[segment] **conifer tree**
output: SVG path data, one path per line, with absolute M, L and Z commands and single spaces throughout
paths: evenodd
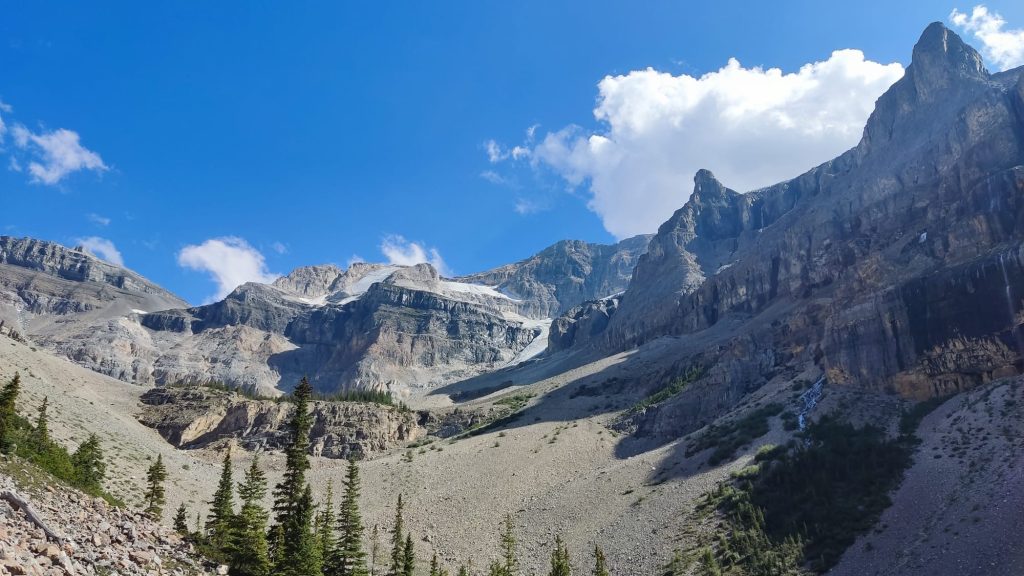
M 366 576 L 370 573 L 366 569 L 365 554 L 362 547 L 363 529 L 358 504 L 360 489 L 358 466 L 354 460 L 350 460 L 344 484 L 344 493 L 339 511 L 337 526 L 339 537 L 330 564 L 330 576 Z M 376 539 L 376 526 L 374 536 Z
M 226 452 L 222 464 L 222 470 L 218 486 L 210 503 L 210 511 L 207 518 L 206 529 L 210 544 L 217 550 L 226 555 L 229 547 L 234 515 L 233 502 L 233 478 L 230 447 Z
M 189 535 L 189 531 L 187 523 L 187 510 L 185 504 L 181 502 L 176 512 L 173 523 L 174 528 L 177 533 L 183 537 L 187 537 Z
M 571 576 L 571 566 L 568 551 L 560 536 L 556 534 L 556 549 L 553 551 L 551 559 L 551 569 L 548 576 Z
M 403 538 L 404 527 L 403 512 L 403 502 L 402 495 L 399 494 L 396 506 L 395 518 L 392 530 L 392 540 L 391 563 L 389 571 L 389 576 L 401 576 L 403 572 L 405 553 L 404 549 L 405 545 Z
M 413 576 L 415 567 L 415 561 L 414 544 L 412 538 L 411 533 L 407 533 L 407 534 L 404 546 L 404 550 L 402 572 L 402 576 Z
M 317 553 L 324 563 L 325 574 L 331 574 L 330 561 L 335 554 L 336 540 L 334 533 L 336 519 L 333 501 L 333 482 L 329 481 L 324 501 L 319 507 L 319 511 L 315 516 L 313 529 L 316 541 Z
M 0 452 L 8 453 L 11 449 L 13 444 L 13 433 L 15 428 L 16 412 L 15 406 L 20 389 L 20 374 L 16 372 L 14 376 L 0 391 Z
M 230 575 L 235 576 L 269 576 L 271 567 L 266 530 L 269 515 L 262 506 L 262 502 L 267 492 L 267 484 L 265 476 L 259 466 L 258 454 L 253 459 L 243 481 L 238 484 L 238 492 L 242 504 L 239 513 L 235 518 L 231 537 L 230 556 Z
M 322 560 L 319 556 L 315 535 L 312 530 L 315 508 L 310 487 L 307 483 L 295 507 L 294 512 L 288 519 L 288 523 L 284 527 L 285 536 L 280 557 L 274 571 L 274 575 L 289 576 L 320 576 L 322 569 Z
M 311 498 L 306 511 L 302 502 L 307 485 L 306 480 L 306 472 L 310 467 L 308 455 L 309 443 L 309 431 L 313 422 L 313 417 L 309 410 L 309 404 L 312 397 L 312 388 L 304 377 L 293 393 L 294 413 L 288 424 L 289 442 L 285 450 L 285 471 L 284 476 L 274 489 L 274 503 L 275 525 L 271 533 L 271 547 L 276 573 L 282 573 L 286 570 L 294 570 L 305 560 L 294 556 L 302 539 L 311 531 L 314 511 Z M 309 513 L 304 525 L 298 517 Z
M 470 572 L 469 568 L 465 565 L 461 565 L 457 574 L 457 576 L 470 576 Z
M 76 482 L 87 491 L 98 492 L 102 489 L 106 469 L 98 436 L 93 433 L 78 447 L 71 457 Z
M 430 567 L 429 576 L 440 576 L 440 572 L 438 563 L 438 559 L 436 551 L 433 554 Z
M 610 576 L 603 551 L 599 546 L 595 544 L 594 552 L 595 566 L 592 572 L 592 576 Z
M 162 455 L 158 454 L 158 458 L 149 468 L 147 472 L 147 489 L 144 497 L 146 502 L 144 513 L 151 518 L 158 521 L 162 516 L 163 506 L 165 503 L 165 489 L 163 484 L 167 477 L 167 471 L 162 461 Z
M 513 522 L 511 514 L 507 514 L 502 524 L 503 528 L 500 537 L 500 543 L 503 563 L 502 567 L 504 576 L 514 576 L 518 573 L 519 569 L 518 561 L 516 551 L 516 540 L 513 528 Z
M 32 447 L 36 452 L 41 454 L 49 449 L 51 441 L 48 428 L 48 397 L 44 397 L 43 402 L 40 407 L 36 422 L 31 434 L 30 439 Z

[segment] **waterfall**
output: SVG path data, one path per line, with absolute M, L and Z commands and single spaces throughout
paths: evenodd
M 1007 306 L 1010 323 L 1010 329 L 1014 337 L 1017 346 L 1018 354 L 1024 357 L 1024 345 L 1021 341 L 1017 328 L 1016 314 L 1011 286 L 1006 267 L 1004 255 L 1000 253 L 999 258 L 1000 267 L 1004 282 L 1004 293 Z
M 826 382 L 826 378 L 824 373 L 815 383 L 812 387 L 799 396 L 799 401 L 803 404 L 800 413 L 799 411 L 798 420 L 799 430 L 804 431 L 807 424 L 807 416 L 816 406 L 822 395 L 823 387 Z

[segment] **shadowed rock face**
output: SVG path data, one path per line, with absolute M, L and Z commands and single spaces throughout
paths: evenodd
M 749 194 L 739 194 L 723 186 L 707 170 L 697 173 L 693 197 L 658 230 L 602 336 L 578 343 L 608 352 L 628 349 L 667 335 L 683 339 L 704 352 L 680 361 L 680 369 L 697 361 L 707 370 L 704 379 L 640 419 L 638 427 L 674 433 L 692 429 L 717 411 L 728 409 L 777 370 L 815 362 L 829 375 L 829 381 L 923 397 L 957 391 L 1018 370 L 1021 364 L 1020 316 L 1024 287 L 1024 88 L 1021 69 L 990 76 L 977 53 L 941 24 L 932 24 L 923 33 L 905 75 L 880 98 L 857 147 L 799 177 Z

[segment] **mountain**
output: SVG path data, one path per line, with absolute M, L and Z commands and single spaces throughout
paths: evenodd
M 1 318 L 25 336 L 89 368 L 126 381 L 147 384 L 218 381 L 266 393 L 288 388 L 307 374 L 318 390 L 370 389 L 419 390 L 452 382 L 533 358 L 546 348 L 550 313 L 624 289 L 635 257 L 645 248 L 647 238 L 639 237 L 611 246 L 563 241 L 520 263 L 460 279 L 442 279 L 431 265 L 403 266 L 357 263 L 345 270 L 333 265 L 301 267 L 269 284 L 246 283 L 217 303 L 193 307 L 130 271 L 99 260 L 83 252 L 40 240 L 4 238 L 0 286 L 9 287 Z M 25 309 L 32 313 L 34 321 L 26 324 Z
M 1021 68 L 990 75 L 977 52 L 938 22 L 923 31 L 905 75 L 880 97 L 857 147 L 793 179 L 743 195 L 728 188 L 705 169 L 696 174 L 693 196 L 661 227 L 638 262 L 627 290 L 598 334 L 560 344 L 610 354 L 670 337 L 688 351 L 663 378 L 698 367 L 703 377 L 674 398 L 634 418 L 639 432 L 676 437 L 727 411 L 777 373 L 813 364 L 827 374 L 828 383 L 896 393 L 916 399 L 948 395 L 1021 370 L 1023 360 L 1020 329 L 1024 279 L 1024 80 Z M 577 317 L 560 319 L 556 323 L 581 322 L 587 311 L 577 311 Z

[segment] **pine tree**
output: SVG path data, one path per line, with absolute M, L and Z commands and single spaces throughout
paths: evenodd
M 189 536 L 189 531 L 187 523 L 187 510 L 185 504 L 181 503 L 177 510 L 173 521 L 173 525 L 176 532 L 183 537 Z
M 207 518 L 206 529 L 210 544 L 221 553 L 227 555 L 234 515 L 233 504 L 233 487 L 231 453 L 230 447 L 226 452 L 222 462 L 222 471 L 218 486 L 210 503 L 210 511 Z
M 700 555 L 700 566 L 702 570 L 702 574 L 706 576 L 722 576 L 722 570 L 714 553 L 710 547 L 704 547 Z M 779 567 L 779 574 L 788 573 L 787 567 Z
M 403 572 L 405 553 L 403 535 L 404 528 L 403 511 L 403 502 L 402 495 L 399 493 L 396 508 L 395 518 L 392 530 L 392 540 L 391 563 L 390 568 L 388 572 L 389 576 L 401 576 Z
M 518 561 L 516 553 L 516 540 L 513 529 L 513 520 L 511 514 L 507 514 L 502 524 L 503 528 L 500 537 L 500 547 L 501 545 L 503 563 L 502 567 L 504 576 L 515 576 L 519 570 Z
M 162 455 L 158 455 L 157 459 L 149 468 L 147 472 L 147 489 L 144 497 L 146 502 L 144 513 L 151 518 L 155 520 L 160 520 L 165 502 L 165 490 L 163 484 L 167 477 L 167 471 L 162 461 Z
M 595 544 L 594 552 L 595 564 L 592 574 L 594 576 L 610 576 L 603 551 L 599 546 Z
M 37 453 L 41 454 L 48 450 L 51 443 L 48 427 L 48 416 L 47 412 L 48 406 L 48 397 L 44 397 L 43 402 L 40 407 L 36 422 L 30 437 L 31 446 Z
M 324 501 L 319 507 L 319 511 L 315 516 L 313 529 L 316 541 L 317 553 L 324 563 L 326 574 L 330 574 L 330 560 L 335 555 L 336 541 L 334 533 L 336 519 L 333 500 L 333 482 L 329 481 Z
M 407 533 L 405 542 L 402 569 L 402 576 L 413 576 L 415 567 L 415 561 L 414 544 L 412 538 L 411 533 Z
M 282 549 L 281 559 L 275 569 L 274 574 L 284 576 L 320 576 L 322 569 L 322 558 L 319 558 L 315 535 L 311 530 L 315 512 L 310 485 L 306 484 L 303 492 L 295 506 L 294 512 L 288 519 L 288 523 L 284 527 L 285 536 Z
M 328 576 L 368 576 L 364 552 L 362 547 L 363 529 L 358 503 L 360 488 L 358 466 L 354 460 L 350 460 L 346 477 L 344 483 L 344 493 L 339 512 L 337 526 L 339 536 L 330 565 L 331 570 Z M 373 539 L 377 539 L 375 526 Z
M 556 536 L 556 549 L 553 551 L 551 559 L 551 569 L 548 576 L 571 576 L 571 566 L 568 551 L 560 536 Z
M 15 407 L 18 394 L 20 390 L 20 374 L 16 372 L 14 376 L 0 391 L 0 452 L 6 453 L 10 451 L 13 445 L 13 433 L 15 429 L 15 423 L 17 415 Z
M 253 459 L 243 481 L 238 484 L 238 492 L 242 504 L 239 513 L 234 519 L 230 550 L 230 575 L 235 576 L 269 576 L 271 568 L 266 531 L 269 514 L 262 506 L 262 502 L 267 492 L 267 484 L 265 476 L 259 466 L 258 454 Z
M 75 480 L 77 484 L 87 491 L 97 493 L 101 490 L 106 470 L 99 439 L 96 434 L 91 434 L 71 456 Z
M 436 551 L 433 554 L 430 567 L 429 576 L 440 576 L 440 572 L 438 563 L 438 559 Z
M 457 574 L 457 576 L 470 576 L 470 572 L 469 568 L 465 565 L 461 565 Z
M 311 533 L 314 509 L 311 497 L 308 504 L 303 502 L 305 492 L 309 490 L 306 480 L 306 472 L 310 467 L 308 455 L 309 443 L 309 431 L 314 420 L 309 408 L 313 390 L 307 379 L 303 377 L 292 396 L 295 410 L 288 425 L 289 443 L 285 451 L 286 456 L 284 477 L 274 490 L 275 527 L 272 531 L 271 545 L 276 573 L 293 574 L 314 559 L 296 557 L 297 553 L 307 554 L 304 548 L 306 535 Z M 308 553 L 315 556 L 315 545 Z

